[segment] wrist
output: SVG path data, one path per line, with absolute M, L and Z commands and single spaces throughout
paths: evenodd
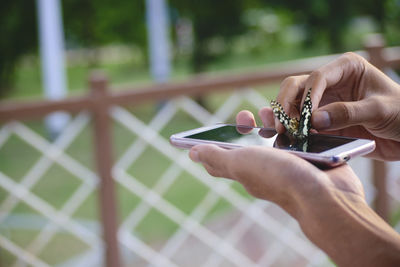
M 335 187 L 328 186 L 321 188 L 313 198 L 307 198 L 300 202 L 303 206 L 299 206 L 298 217 L 298 221 L 305 235 L 314 243 L 328 254 L 332 259 L 336 263 L 340 266 L 391 266 L 395 262 L 399 263 L 400 259 L 400 236 L 370 208 L 363 197 L 352 192 L 340 190 Z

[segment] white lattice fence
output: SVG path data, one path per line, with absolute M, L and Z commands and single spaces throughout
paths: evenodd
M 13 210 L 21 201 L 42 216 L 45 220 L 35 235 L 30 241 L 19 246 L 13 242 L 12 238 L 6 240 L 6 235 L 1 236 L 0 245 L 19 259 L 14 264 L 14 266 L 24 265 L 24 262 L 39 266 L 47 266 L 47 264 L 37 257 L 52 239 L 57 232 L 61 231 L 65 231 L 79 239 L 85 244 L 88 249 L 94 250 L 98 250 L 102 243 L 101 239 L 97 234 L 81 225 L 71 218 L 71 214 L 78 208 L 93 191 L 97 184 L 97 179 L 96 174 L 64 152 L 69 145 L 88 123 L 90 117 L 86 114 L 82 113 L 75 118 L 55 141 L 51 143 L 31 129 L 24 125 L 18 122 L 12 122 L 3 127 L 1 131 L 1 138 L 0 149 L 12 135 L 16 135 L 28 145 L 35 149 L 42 154 L 39 158 L 26 172 L 18 182 L 0 171 L 0 186 L 8 193 L 2 201 L 0 205 L 0 224 L 4 223 L 10 215 L 13 215 Z M 76 178 L 80 180 L 80 184 L 75 190 L 71 190 L 70 195 L 60 208 L 56 209 L 53 204 L 47 202 L 31 191 L 44 175 L 55 163 Z M 25 224 L 30 224 L 30 221 L 26 221 Z M 18 162 L 19 158 L 15 158 L 14 160 Z
M 134 136 L 134 140 L 126 143 L 117 158 L 112 172 L 121 192 L 128 196 L 128 208 L 121 210 L 122 221 L 118 233 L 118 239 L 122 249 L 123 261 L 127 266 L 327 266 L 332 265 L 326 255 L 307 240 L 301 232 L 296 222 L 276 206 L 268 202 L 251 198 L 235 182 L 210 177 L 201 166 L 190 161 L 186 152 L 172 147 L 164 133 L 166 128 L 180 119 L 179 114 L 184 114 L 202 126 L 231 119 L 244 101 L 257 109 L 265 105 L 265 98 L 255 90 L 247 89 L 230 94 L 213 114 L 188 97 L 182 97 L 166 102 L 149 122 L 145 122 L 133 113 L 124 108 L 116 106 L 111 109 L 110 114 L 117 126 L 127 134 Z M 98 179 L 90 167 L 68 153 L 68 147 L 85 131 L 90 121 L 90 116 L 84 112 L 73 119 L 63 133 L 53 142 L 48 141 L 35 131 L 20 122 L 14 122 L 4 125 L 0 131 L 0 150 L 16 136 L 40 154 L 39 158 L 29 167 L 21 178 L 12 177 L 0 169 L 0 186 L 6 194 L 0 198 L 0 225 L 6 225 L 0 228 L 0 247 L 8 253 L 11 266 L 22 266 L 26 265 L 41 266 L 55 265 L 64 266 L 97 266 L 103 262 L 103 243 L 96 224 L 89 224 L 75 215 L 82 205 L 96 194 Z M 61 204 L 56 205 L 36 192 L 35 188 L 54 165 L 64 170 L 78 183 Z M 25 242 L 16 229 L 19 203 L 24 203 L 45 222 L 38 226 L 32 238 Z M 52 243 L 60 235 L 72 236 L 79 244 L 79 250 L 64 261 L 48 260 L 46 249 L 51 251 Z M 393 178 L 390 182 L 389 194 L 399 203 L 399 181 Z M 361 173 L 370 200 L 374 188 L 369 181 L 369 173 Z M 368 160 L 359 160 L 354 163 L 356 168 L 365 169 L 365 164 L 370 164 Z M 151 234 L 164 227 L 169 228 L 160 235 Z M 152 179 L 150 173 L 157 169 L 157 178 Z M 26 217 L 19 217 L 26 224 L 32 224 Z M 62 239 L 61 243 L 68 244 L 68 239 Z M 137 172 L 138 167 L 148 171 Z M 392 166 L 392 175 L 397 166 Z M 67 244 L 64 249 L 72 249 Z M 163 162 L 162 167 L 157 165 Z
M 326 259 L 322 253 L 302 238 L 298 237 L 299 230 L 293 222 L 287 222 L 292 230 L 288 231 L 286 225 L 281 223 L 280 219 L 290 220 L 280 213 L 281 218 L 275 218 L 264 211 L 271 204 L 260 201 L 254 201 L 244 197 L 231 187 L 231 182 L 213 179 L 199 166 L 189 161 L 186 151 L 181 151 L 171 147 L 167 140 L 157 133 L 171 121 L 178 109 L 185 111 L 202 124 L 207 124 L 226 121 L 236 111 L 243 100 L 247 100 L 258 108 L 265 104 L 264 97 L 253 91 L 249 90 L 241 93 L 232 94 L 214 114 L 210 114 L 190 98 L 181 98 L 164 106 L 150 123 L 146 125 L 122 108 L 117 107 L 112 110 L 113 118 L 140 137 L 114 167 L 114 175 L 118 182 L 140 197 L 142 201 L 123 223 L 119 235 L 120 240 L 130 247 L 134 252 L 145 245 L 136 238 L 132 233 L 135 227 L 146 215 L 150 210 L 154 208 L 174 222 L 180 227 L 160 249 L 151 252 L 146 260 L 156 265 L 186 265 L 191 264 L 209 266 L 217 266 L 223 263 L 234 266 L 264 266 L 268 262 L 273 263 L 285 252 L 290 249 L 302 260 L 322 261 Z M 174 182 L 183 170 L 189 173 L 208 188 L 208 192 L 188 216 L 164 199 L 163 195 Z M 148 188 L 126 172 L 127 166 L 131 165 L 146 146 L 151 146 L 167 157 L 173 162 L 152 188 Z M 206 215 L 221 198 L 230 203 L 237 213 L 238 222 L 226 222 L 226 228 L 222 236 L 211 230 L 208 226 L 201 223 Z M 255 225 L 272 236 L 280 242 L 271 242 L 271 252 L 267 250 L 256 259 L 238 248 L 238 244 Z M 206 255 L 200 260 L 193 262 L 197 242 L 208 247 Z M 205 251 L 197 251 L 202 255 Z M 247 242 L 253 242 L 250 238 Z

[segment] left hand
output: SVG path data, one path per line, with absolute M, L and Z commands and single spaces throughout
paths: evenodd
M 346 192 L 350 192 L 364 199 L 364 194 L 362 186 L 358 178 L 346 164 L 333 169 L 323 171 L 306 161 L 286 151 L 265 147 L 250 147 L 228 150 L 212 145 L 199 145 L 192 148 L 189 155 L 193 161 L 201 162 L 209 173 L 214 176 L 229 178 L 237 181 L 243 185 L 250 194 L 258 198 L 272 201 L 279 205 L 293 215 L 297 212 L 295 205 L 296 201 L 295 198 L 309 195 L 318 190 L 317 188 L 326 187 Z M 237 117 L 237 124 L 243 125 L 256 126 L 254 117 L 249 111 L 241 111 Z

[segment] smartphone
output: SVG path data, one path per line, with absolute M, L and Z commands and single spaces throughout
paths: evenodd
M 316 165 L 333 167 L 344 163 L 354 157 L 364 155 L 372 152 L 375 148 L 375 141 L 371 140 L 320 134 L 312 134 L 305 140 L 297 140 L 287 134 L 277 134 L 275 129 L 269 128 L 249 127 L 249 126 L 226 124 L 218 124 L 216 125 L 203 127 L 175 134 L 170 137 L 171 144 L 179 148 L 189 149 L 193 146 L 200 144 L 214 144 L 227 149 L 231 149 L 249 146 L 261 146 L 272 147 L 285 150 L 311 162 Z

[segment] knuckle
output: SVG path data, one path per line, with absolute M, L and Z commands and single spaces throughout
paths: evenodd
M 207 171 L 210 175 L 215 177 L 219 177 L 221 176 L 219 171 L 215 168 L 211 166 L 207 166 L 207 164 L 205 167 Z
M 210 175 L 217 177 L 234 178 L 232 171 L 232 169 L 235 169 L 235 164 L 232 164 L 232 157 L 231 153 L 235 151 L 233 150 L 227 150 L 225 151 L 213 152 L 214 154 L 208 161 L 205 165 L 206 168 Z
M 365 59 L 361 56 L 353 52 L 347 52 L 343 54 L 339 59 L 343 64 L 348 65 L 362 65 L 365 63 Z
M 297 85 L 297 77 L 295 76 L 288 76 L 290 77 L 286 77 L 281 83 L 281 88 L 286 87 L 293 87 Z
M 309 81 L 310 80 L 315 80 L 319 78 L 324 76 L 324 72 L 320 69 L 316 69 L 318 70 L 314 70 L 310 75 Z
M 335 104 L 334 114 L 335 112 L 336 116 L 331 116 L 331 118 L 333 125 L 345 125 L 349 123 L 352 119 L 354 116 L 355 111 L 354 113 L 353 107 L 352 105 L 348 105 L 344 102 L 339 102 Z
M 353 120 L 355 112 L 354 107 L 350 105 L 345 105 L 344 103 L 340 103 L 339 106 L 339 113 L 340 111 L 343 115 L 343 118 L 344 122 L 348 122 Z
M 357 60 L 361 57 L 357 54 L 353 52 L 347 52 L 343 54 L 340 58 L 342 58 L 344 60 L 352 61 Z
M 384 96 L 373 96 L 367 100 L 366 105 L 366 109 L 370 110 L 374 110 L 374 114 L 369 117 L 368 119 L 363 122 L 363 125 L 372 130 L 378 134 L 384 134 L 387 138 L 388 129 L 396 128 L 396 120 L 398 116 L 399 112 L 393 112 L 392 106 L 391 104 L 391 100 Z M 397 110 L 398 103 L 395 104 Z
M 374 96 L 367 100 L 369 101 L 368 106 L 372 108 L 370 109 L 373 109 L 376 115 L 375 116 L 378 120 L 386 117 L 386 115 L 390 113 L 389 109 L 389 105 L 386 104 L 390 101 L 383 96 Z

